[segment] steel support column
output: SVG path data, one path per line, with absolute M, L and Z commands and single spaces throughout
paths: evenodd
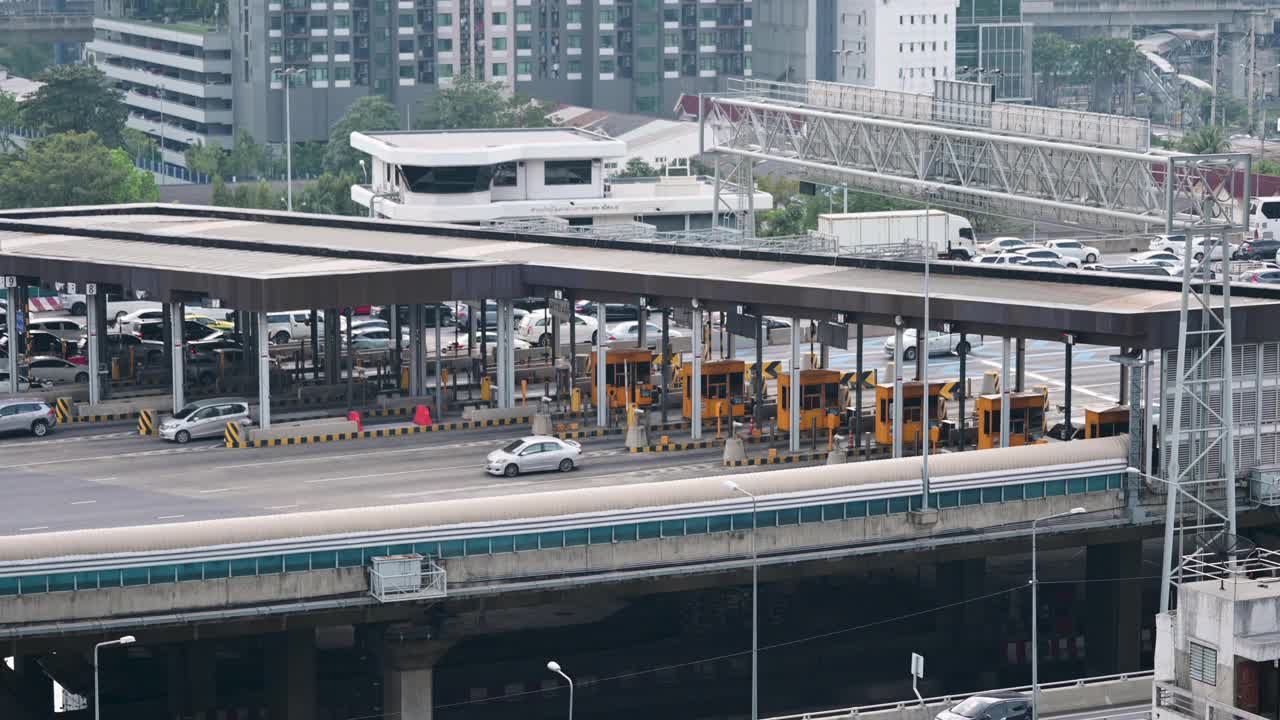
M 409 340 L 409 395 L 419 399 L 423 394 L 423 384 L 421 359 L 424 352 L 422 306 L 416 302 L 408 306 L 408 318 L 410 327 Z
M 1071 440 L 1074 434 L 1072 423 L 1072 402 L 1073 342 L 1068 342 L 1063 345 L 1065 350 L 1064 365 L 1064 432 L 1062 440 Z
M 1014 392 L 1020 393 L 1025 391 L 1025 368 L 1026 370 L 1025 353 L 1026 349 L 1024 337 L 1017 337 L 1015 347 L 1015 375 Z
M 924 375 L 923 369 L 928 355 L 929 339 L 928 329 L 922 320 L 920 325 L 916 330 L 916 352 L 914 374 L 913 380 L 920 383 Z
M 443 394 L 446 388 L 443 380 L 442 367 L 442 341 L 441 336 L 442 308 L 438 303 L 434 308 L 434 341 L 435 345 L 434 364 L 435 390 L 434 394 L 436 418 L 444 418 L 444 411 Z
M 696 441 L 702 438 L 702 406 L 701 383 L 703 328 L 703 313 L 702 309 L 694 308 L 691 314 L 691 346 L 692 358 L 691 373 L 687 390 L 691 399 L 691 438 Z
M 9 381 L 9 385 L 6 391 L 15 394 L 20 393 L 19 374 L 19 362 L 20 350 L 19 346 L 21 335 L 18 328 L 19 313 L 26 313 L 24 294 L 19 288 L 14 287 L 7 290 L 7 298 L 8 302 L 6 317 L 8 344 L 8 351 L 6 362 Z
M 791 337 L 791 352 L 789 405 L 790 419 L 788 431 L 789 435 L 789 450 L 793 453 L 799 452 L 801 445 L 801 419 L 800 415 L 802 391 L 801 380 L 800 329 L 801 318 L 793 317 L 791 321 L 792 328 Z
M 607 427 L 609 423 L 609 399 L 607 391 L 607 381 L 606 362 L 607 358 L 606 341 L 607 330 L 606 325 L 606 303 L 600 302 L 596 304 L 597 322 L 595 349 L 596 356 L 594 365 L 595 369 L 595 378 L 597 426 L 601 428 Z
M 258 383 L 259 423 L 260 428 L 267 428 L 271 426 L 270 405 L 270 345 L 268 331 L 268 321 L 266 312 L 257 312 L 254 317 L 257 330 L 255 334 L 258 368 L 257 379 Z
M 355 349 L 353 345 L 353 329 L 354 313 L 352 308 L 348 308 L 343 312 L 346 320 L 346 358 L 345 363 L 346 379 L 345 386 L 346 390 L 345 394 L 346 408 L 348 412 L 352 409 L 354 401 L 354 389 Z
M 175 413 L 185 405 L 185 364 L 184 311 L 182 302 L 169 302 L 164 305 L 165 314 L 169 327 L 169 336 L 167 340 L 170 347 L 173 404 Z
M 894 362 L 893 399 L 892 432 L 893 436 L 892 449 L 892 457 L 897 458 L 903 457 L 903 382 L 902 363 L 904 340 L 904 329 L 900 323 L 895 328 L 895 343 L 893 357 Z
M 508 408 L 516 407 L 514 401 L 515 396 L 514 387 L 515 378 L 514 357 L 514 330 L 513 321 L 514 307 L 512 299 L 499 299 L 497 303 L 498 345 L 498 358 L 497 358 L 500 394 L 502 399 L 501 407 Z
M 863 369 L 863 355 L 864 325 L 860 320 L 856 325 L 856 357 L 855 362 L 856 376 L 854 386 L 855 413 L 854 420 L 854 443 L 861 448 L 863 429 L 862 425 L 863 403 L 863 389 L 862 385 Z
M 648 309 L 646 305 L 640 304 L 637 310 L 637 343 L 636 347 L 642 349 L 647 347 L 647 337 Z
M 662 384 L 661 391 L 662 412 L 661 410 L 662 424 L 666 424 L 668 420 L 668 393 L 671 377 L 670 373 L 671 367 L 671 349 L 669 331 L 669 325 L 670 313 L 669 308 L 662 308 L 661 343 L 660 351 L 662 362 L 661 380 Z
M 101 389 L 102 375 L 100 371 L 103 363 L 102 351 L 103 347 L 103 337 L 101 333 L 102 315 L 105 310 L 105 294 L 94 294 L 86 297 L 86 327 L 88 351 L 89 401 L 90 405 L 98 405 L 102 400 L 102 393 Z M 101 297 L 103 302 L 98 301 Z
M 755 357 L 755 370 L 752 374 L 754 399 L 753 408 L 753 416 L 755 427 L 759 430 L 763 425 L 764 391 L 765 383 L 763 375 L 763 348 L 767 338 L 768 328 L 767 322 L 762 317 L 758 319 L 756 330 Z
M 319 314 L 316 309 L 310 309 L 309 314 L 310 342 L 310 366 L 312 369 L 313 379 L 318 381 L 319 377 L 316 370 L 319 366 L 320 362 L 319 352 L 320 342 L 319 334 L 321 330 L 319 322 Z M 397 369 L 397 385 L 399 381 L 398 368 Z
M 958 411 L 957 418 L 957 425 L 959 433 L 959 450 L 963 451 L 965 447 L 966 413 L 966 398 L 968 385 L 967 366 L 967 358 L 969 347 L 966 333 L 962 332 L 960 336 L 959 349 L 959 380 L 957 388 Z
M 1002 340 L 1002 357 L 1001 374 L 999 380 L 1000 394 L 1001 398 L 1000 405 L 1000 447 L 1010 447 L 1010 388 L 1011 384 L 1008 380 L 1010 371 L 1011 339 L 1005 336 Z
M 394 387 L 400 389 L 401 385 L 402 349 L 402 330 L 398 305 L 393 304 L 388 307 L 392 344 L 390 358 L 391 373 L 393 380 Z

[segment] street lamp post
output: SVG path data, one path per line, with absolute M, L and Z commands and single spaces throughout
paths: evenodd
M 1031 540 L 1032 544 L 1031 563 L 1031 576 L 1030 581 L 1032 593 L 1031 621 L 1032 641 L 1031 655 L 1032 671 L 1032 690 L 1033 694 L 1032 713 L 1032 720 L 1039 720 L 1040 686 L 1038 676 L 1038 616 L 1037 611 L 1038 603 L 1037 547 L 1036 543 L 1037 523 L 1070 515 L 1082 514 L 1087 511 L 1082 507 L 1076 507 L 1069 510 L 1034 519 L 1031 524 Z
M 93 680 L 94 694 L 93 703 L 95 720 L 100 720 L 99 666 L 99 650 L 104 647 L 131 644 L 135 642 L 135 637 L 131 635 L 126 635 L 115 640 L 107 641 L 95 644 L 93 650 Z
M 285 133 L 286 155 L 286 184 L 287 189 L 286 200 L 287 210 L 293 212 L 292 172 L 291 110 L 290 105 L 290 86 L 293 77 L 306 73 L 302 68 L 293 67 L 273 70 L 272 75 L 283 79 L 285 98 Z
M 561 676 L 567 681 L 569 688 L 568 720 L 572 720 L 573 716 L 574 696 L 574 684 L 572 678 L 562 671 L 561 666 L 553 660 L 548 662 L 546 666 L 548 670 Z
M 732 480 L 726 480 L 723 485 L 731 491 L 739 493 L 750 498 L 752 505 L 752 530 L 750 543 L 752 567 L 752 632 L 751 655 L 751 720 L 758 720 L 758 646 L 758 561 L 756 537 L 758 512 L 758 499 L 756 495 L 746 490 Z

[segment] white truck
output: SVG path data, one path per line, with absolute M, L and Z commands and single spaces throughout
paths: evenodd
M 977 255 L 974 232 L 971 223 L 963 217 L 938 210 L 911 210 L 863 213 L 823 214 L 818 215 L 817 233 L 837 237 L 841 251 L 854 253 L 883 254 L 895 247 L 929 244 L 934 255 L 943 259 L 970 260 Z

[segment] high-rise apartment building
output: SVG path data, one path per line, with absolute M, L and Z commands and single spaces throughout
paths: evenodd
M 879 0 L 837 0 L 837 11 L 832 23 L 836 30 L 834 81 L 912 92 L 933 93 L 935 80 L 955 79 L 957 19 L 957 0 L 899 0 L 889 3 Z
M 163 129 L 167 163 L 181 167 L 183 149 L 194 143 L 229 145 L 240 130 L 248 130 L 259 142 L 284 142 L 284 83 L 288 81 L 294 141 L 326 139 L 330 128 L 358 97 L 375 94 L 388 98 L 406 117 L 419 101 L 465 73 L 540 99 L 615 111 L 666 114 L 682 95 L 723 89 L 726 77 L 751 75 L 753 0 L 286 0 L 226 0 L 225 17 L 212 22 L 177 21 L 146 10 L 151 4 L 96 0 L 95 39 L 88 47 L 94 62 L 122 86 L 131 112 L 129 124 L 159 140 Z

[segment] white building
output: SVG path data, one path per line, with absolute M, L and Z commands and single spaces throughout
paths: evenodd
M 707 179 L 685 176 L 608 180 L 604 164 L 628 156 L 626 142 L 566 127 L 528 130 L 352 133 L 351 146 L 371 155 L 370 184 L 352 186 L 351 199 L 366 208 L 372 203 L 377 215 L 398 221 L 480 223 L 539 216 L 564 218 L 574 225 L 598 225 L 638 221 L 653 225 L 660 231 L 710 227 L 714 186 Z M 760 212 L 772 208 L 772 198 L 765 192 L 754 192 L 754 208 Z
M 835 58 L 835 81 L 870 86 L 885 89 L 933 94 L 935 79 L 954 79 L 956 63 L 956 14 L 959 0 L 838 0 Z

